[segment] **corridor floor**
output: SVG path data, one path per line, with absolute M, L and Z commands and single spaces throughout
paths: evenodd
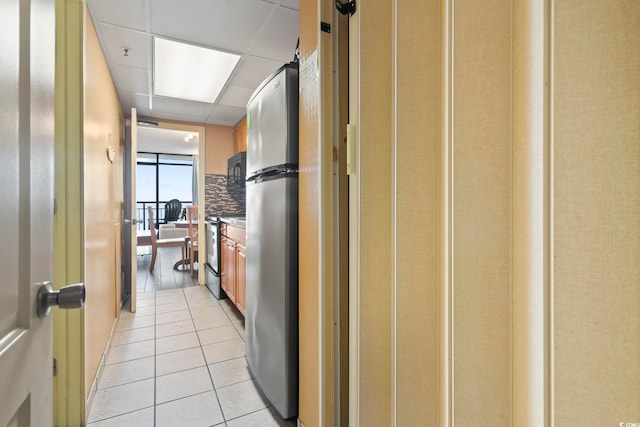
M 218 301 L 205 286 L 198 285 L 138 293 L 136 313 L 123 312 L 118 322 L 93 401 L 88 420 L 90 427 L 120 426 L 226 426 L 230 427 L 251 426 L 295 426 L 294 422 L 283 421 L 258 390 L 248 370 L 244 356 L 244 318 L 227 299 Z

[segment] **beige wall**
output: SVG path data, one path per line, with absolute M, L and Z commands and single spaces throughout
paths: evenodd
M 632 0 L 617 0 L 604 3 L 596 1 L 567 1 L 554 3 L 553 76 L 552 176 L 553 180 L 552 212 L 553 363 L 554 421 L 557 426 L 584 424 L 586 419 L 592 425 L 617 425 L 621 422 L 639 422 L 640 418 L 640 141 L 640 2 Z
M 454 41 L 453 52 L 452 82 L 454 89 L 452 104 L 451 167 L 453 191 L 451 195 L 452 256 L 450 260 L 452 272 L 452 341 L 454 345 L 453 360 L 453 417 L 459 425 L 483 424 L 490 421 L 496 425 L 508 425 L 510 419 L 511 379 L 511 172 L 511 3 L 502 1 L 477 2 L 471 1 L 455 1 L 452 35 Z
M 84 190 L 85 282 L 87 289 L 85 312 L 85 377 L 87 395 L 94 380 L 119 307 L 115 304 L 120 273 L 119 264 L 116 259 L 122 239 L 116 233 L 122 221 L 124 140 L 123 136 L 124 120 L 119 101 L 89 13 L 86 11 L 85 51 L 84 120 Z M 106 155 L 109 144 L 116 150 L 116 160 L 111 164 Z
M 359 295 L 360 334 L 356 339 L 360 357 L 358 385 L 360 391 L 359 402 L 361 408 L 359 422 L 361 426 L 390 425 L 391 421 L 392 314 L 391 309 L 392 257 L 392 186 L 389 180 L 392 169 L 392 117 L 390 113 L 392 98 L 392 74 L 391 15 L 388 1 L 369 2 L 358 11 L 360 22 L 360 87 L 376 90 L 361 90 L 358 126 L 360 132 L 358 161 L 360 204 L 360 222 L 359 227 L 361 252 L 358 270 L 361 285 Z M 370 209 L 375 210 L 376 215 L 368 215 Z
M 358 185 L 355 195 L 359 209 L 356 265 L 359 282 L 355 291 L 358 347 L 352 355 L 358 369 L 352 402 L 360 425 L 568 425 L 613 425 L 640 420 L 640 318 L 636 309 L 640 298 L 640 105 L 640 2 L 621 0 L 605 5 L 600 2 L 557 2 L 545 9 L 545 3 L 523 0 L 500 2 L 390 0 L 358 4 L 359 43 L 359 93 L 351 105 L 359 104 Z
M 313 84 L 307 84 L 300 90 L 299 168 L 299 335 L 299 419 L 307 427 L 320 427 L 320 386 L 319 367 L 320 361 L 319 312 L 318 308 L 320 255 L 319 251 L 320 191 L 320 149 L 319 144 L 320 122 L 320 91 L 319 82 L 313 80 Z M 318 28 L 319 12 L 317 0 L 302 0 L 300 4 L 301 29 L 300 42 L 300 55 L 303 65 L 319 49 Z M 301 81 L 305 78 L 301 70 Z
M 439 307 L 438 293 L 439 279 L 439 254 L 438 249 L 440 208 L 438 187 L 440 167 L 440 118 L 439 114 L 440 100 L 440 1 L 417 0 L 398 4 L 397 22 L 398 32 L 396 77 L 398 84 L 395 94 L 398 112 L 396 125 L 395 158 L 398 165 L 395 171 L 395 185 L 398 189 L 395 202 L 396 211 L 395 220 L 389 223 L 395 228 L 396 252 L 403 255 L 397 257 L 395 268 L 395 354 L 396 422 L 398 426 L 416 425 L 416 420 L 431 420 L 432 424 L 438 419 Z M 414 46 L 426 46 L 422 55 L 413 54 Z M 420 370 L 420 381 L 416 381 L 416 367 Z
M 206 143 L 206 166 L 205 173 L 210 174 L 227 174 L 227 161 L 234 153 L 234 146 L 233 129 L 232 127 L 213 125 L 205 125 Z

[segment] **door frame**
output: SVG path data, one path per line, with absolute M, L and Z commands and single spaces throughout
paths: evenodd
M 159 129 L 163 129 L 184 131 L 198 134 L 198 195 L 198 225 L 199 229 L 204 230 L 205 207 L 204 203 L 205 197 L 205 180 L 206 158 L 206 125 L 195 124 L 191 123 L 183 123 L 168 121 L 160 121 L 153 118 L 142 116 L 137 116 L 138 122 L 143 121 L 154 123 L 153 127 Z M 206 276 L 204 268 L 199 268 L 198 273 L 198 285 L 204 285 Z M 126 265 L 132 257 L 128 257 L 124 250 L 122 251 L 123 259 L 124 271 L 127 271 Z M 205 244 L 199 250 L 199 258 L 204 260 L 207 257 Z M 131 177 L 129 171 L 126 171 L 129 167 L 129 163 L 125 161 L 125 173 L 125 177 Z M 130 181 L 125 178 L 124 183 L 125 190 L 129 187 Z M 129 196 L 125 192 L 125 198 Z M 123 249 L 125 247 L 123 240 Z
M 349 15 L 343 15 L 334 7 L 332 11 L 332 85 L 332 115 L 333 133 L 332 137 L 334 154 L 333 161 L 333 186 L 332 190 L 333 204 L 333 258 L 334 304 L 333 308 L 334 330 L 334 392 L 333 396 L 334 414 L 334 426 L 349 426 L 349 225 L 349 178 L 347 174 L 347 126 L 349 119 Z
M 360 84 L 359 80 L 360 72 L 360 13 L 356 12 L 349 20 L 349 123 L 354 130 L 352 134 L 353 140 L 351 149 L 354 156 L 352 168 L 349 177 L 349 215 L 349 262 L 349 353 L 349 426 L 359 426 L 360 393 L 359 388 L 359 355 L 360 315 L 359 311 L 360 279 L 359 271 L 360 259 L 360 226 L 359 222 L 360 214 L 360 143 L 359 114 Z
M 68 0 L 55 0 L 56 26 L 55 129 L 55 158 L 54 163 L 55 185 L 54 189 L 55 205 L 54 228 L 54 287 L 58 288 L 68 283 L 84 282 L 84 233 L 83 178 L 84 56 L 84 36 L 85 22 L 84 3 Z M 85 399 L 84 310 L 53 310 L 53 350 L 57 373 L 53 379 L 53 425 L 83 425 L 88 403 Z

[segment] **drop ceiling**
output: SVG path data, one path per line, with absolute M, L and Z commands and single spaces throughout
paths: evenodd
M 199 152 L 199 147 L 197 135 L 195 139 L 187 138 L 194 133 L 190 132 L 170 129 L 142 126 L 138 126 L 137 131 L 137 151 L 140 152 L 191 155 L 197 155 Z
M 244 117 L 246 105 L 251 95 L 263 80 L 282 65 L 293 59 L 299 34 L 299 0 L 87 0 L 88 5 L 124 112 L 127 117 L 132 106 L 136 108 L 138 116 L 151 119 L 177 120 L 190 122 L 234 126 Z M 196 102 L 152 95 L 153 74 L 152 41 L 155 36 L 221 50 L 242 55 L 239 62 L 215 103 Z

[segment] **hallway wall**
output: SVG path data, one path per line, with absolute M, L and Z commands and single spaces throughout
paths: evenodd
M 352 398 L 358 425 L 580 425 L 615 425 L 640 419 L 640 318 L 636 312 L 640 294 L 640 125 L 640 2 L 620 0 L 605 5 L 600 2 L 470 1 L 388 0 L 358 4 L 359 44 L 359 142 L 358 146 L 359 262 L 357 353 L 357 401 Z
M 120 256 L 122 212 L 123 207 L 124 115 L 89 13 L 85 8 L 84 139 L 84 200 L 85 280 L 87 295 L 84 313 L 85 363 L 86 394 L 89 395 L 119 308 L 121 260 Z M 112 146 L 117 154 L 112 164 L 107 157 L 107 146 Z

